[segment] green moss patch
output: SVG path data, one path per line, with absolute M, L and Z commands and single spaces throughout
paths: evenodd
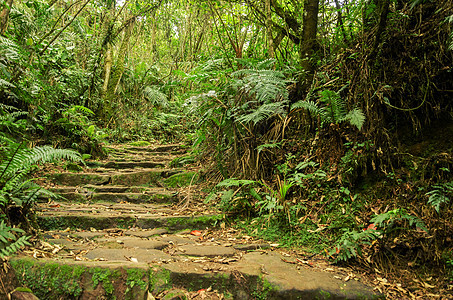
M 199 177 L 198 173 L 194 172 L 184 172 L 186 173 L 181 173 L 173 175 L 168 178 L 164 180 L 164 184 L 169 187 L 177 188 L 178 187 L 183 187 L 187 186 L 191 184 L 194 184 L 198 182 Z
M 43 264 L 27 258 L 28 259 L 19 259 L 11 261 L 11 265 L 15 271 L 18 279 L 22 285 L 31 289 L 35 295 L 41 299 L 78 298 L 82 293 L 81 282 L 82 276 L 86 270 L 86 268 L 82 266 L 65 265 L 56 263 L 47 263 Z

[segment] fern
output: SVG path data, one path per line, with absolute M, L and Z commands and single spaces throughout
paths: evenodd
M 425 194 L 429 196 L 428 203 L 432 206 L 433 206 L 438 213 L 440 212 L 440 208 L 441 206 L 450 202 L 450 200 L 449 196 L 453 195 L 453 181 L 433 186 L 434 190 L 431 191 Z
M 157 87 L 148 86 L 143 90 L 143 94 L 146 100 L 150 102 L 152 105 L 162 107 L 166 107 L 169 105 L 167 96 L 156 88 Z
M 331 250 L 330 255 L 337 254 L 336 261 L 346 261 L 352 258 L 362 255 L 362 249 L 363 245 L 371 245 L 371 242 L 375 240 L 380 237 L 381 233 L 375 230 L 367 230 L 359 232 L 355 230 L 350 230 L 346 229 L 342 236 L 338 239 L 336 248 Z
M 362 110 L 357 108 L 355 108 L 347 113 L 344 117 L 340 119 L 340 122 L 345 121 L 347 121 L 352 125 L 356 127 L 360 130 L 364 124 L 366 118 Z
M 291 106 L 291 110 L 300 108 L 308 110 L 311 114 L 319 116 L 323 124 L 330 123 L 334 123 L 338 124 L 345 121 L 361 130 L 364 124 L 366 118 L 362 110 L 358 108 L 354 108 L 353 110 L 347 111 L 345 101 L 340 97 L 339 92 L 336 92 L 328 90 L 323 90 L 320 94 L 319 104 L 309 100 L 302 100 L 295 103 Z
M 377 215 L 371 219 L 371 222 L 376 224 L 376 226 L 384 228 L 388 231 L 392 228 L 395 222 L 404 220 L 408 221 L 410 227 L 414 225 L 418 228 L 424 230 L 422 231 L 428 232 L 427 228 L 423 221 L 417 217 L 411 215 L 407 213 L 405 209 L 398 208 L 382 214 Z
M 264 104 L 260 106 L 256 109 L 251 109 L 251 113 L 240 115 L 242 116 L 237 117 L 237 120 L 244 123 L 254 123 L 254 126 L 255 125 L 260 122 L 267 119 L 271 116 L 277 114 L 284 113 L 284 106 L 285 102 L 276 102 L 274 103 Z
M 95 113 L 91 110 L 88 108 L 84 106 L 78 105 L 73 105 L 66 111 L 69 113 L 74 113 L 78 111 L 82 112 L 88 115 L 95 115 Z
M 218 183 L 216 187 L 227 187 L 240 186 L 244 186 L 257 183 L 253 180 L 242 180 L 234 178 L 228 178 L 219 183 Z
M 283 73 L 275 70 L 265 70 L 243 69 L 232 73 L 233 78 L 232 85 L 233 88 L 244 93 L 249 97 L 257 99 L 260 103 L 267 103 L 279 100 L 287 100 L 288 94 L 286 87 L 287 82 Z
M 1 220 L 0 227 L 0 258 L 4 258 L 5 256 L 9 256 L 13 254 L 19 250 L 26 245 L 30 245 L 28 242 L 29 236 L 24 236 L 25 232 L 18 228 L 13 228 L 8 226 Z M 16 234 L 22 234 L 18 239 L 16 236 Z

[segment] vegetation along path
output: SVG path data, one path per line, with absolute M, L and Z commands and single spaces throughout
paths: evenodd
M 36 246 L 11 259 L 11 264 L 21 285 L 28 287 L 40 299 L 343 299 L 380 298 L 371 288 L 345 274 L 339 274 L 308 261 L 304 257 L 291 255 L 279 251 L 276 245 L 255 241 L 250 237 L 237 235 L 234 229 L 225 228 L 221 215 L 206 207 L 194 205 L 189 200 L 187 191 L 196 180 L 197 173 L 182 167 L 186 150 L 181 144 L 137 147 L 123 145 L 109 148 L 109 161 L 89 161 L 83 171 L 48 174 L 45 186 L 62 197 L 57 201 L 42 198 L 38 205 L 37 220 L 44 231 Z

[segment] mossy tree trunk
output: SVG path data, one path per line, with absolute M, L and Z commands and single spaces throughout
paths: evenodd
M 114 69 L 109 76 L 107 84 L 103 83 L 108 87 L 105 93 L 104 102 L 104 121 L 108 121 L 113 115 L 115 99 L 115 97 L 120 81 L 125 69 L 125 65 L 126 57 L 130 39 L 135 25 L 135 18 L 131 18 L 126 26 L 122 42 L 118 51 L 117 59 L 115 65 Z
M 0 13 L 0 34 L 2 34 L 3 35 L 6 31 L 8 23 L 9 15 L 11 8 L 13 4 L 13 0 L 8 0 L 4 2 L 4 7 Z
M 317 35 L 317 30 L 319 6 L 319 0 L 305 0 L 304 2 L 303 23 L 302 28 L 301 41 L 299 50 L 300 62 L 301 66 L 305 72 L 305 75 L 301 77 L 299 92 L 302 93 L 306 93 L 310 87 L 314 78 L 315 68 L 317 61 L 317 52 L 318 44 L 316 39 Z

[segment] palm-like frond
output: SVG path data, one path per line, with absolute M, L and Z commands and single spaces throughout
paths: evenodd
M 255 109 L 252 109 L 250 113 L 240 115 L 237 119 L 239 121 L 246 124 L 251 123 L 255 125 L 261 121 L 266 119 L 273 115 L 277 114 L 282 113 L 284 112 L 284 108 L 285 102 L 276 102 L 272 103 L 267 103 L 262 105 Z
M 232 87 L 239 91 L 241 91 L 253 97 L 262 103 L 280 100 L 286 100 L 288 96 L 288 93 L 286 89 L 286 80 L 283 73 L 275 70 L 263 70 L 243 69 L 233 73 L 232 75 L 235 79 L 232 83 Z
M 169 103 L 168 104 L 168 99 L 166 95 L 160 91 L 155 87 L 151 86 L 148 86 L 143 90 L 143 94 L 146 100 L 147 100 L 153 105 L 161 107 L 167 107 Z
M 329 90 L 321 91 L 321 97 L 318 103 L 308 100 L 302 100 L 295 103 L 291 106 L 291 110 L 302 108 L 307 110 L 314 115 L 318 115 L 321 119 L 322 123 L 340 123 L 347 120 L 351 125 L 357 127 L 360 131 L 363 126 L 366 118 L 362 110 L 357 107 L 347 112 L 346 103 L 340 96 L 338 92 L 334 92 Z
M 347 113 L 344 117 L 339 120 L 340 122 L 343 121 L 349 121 L 350 124 L 356 127 L 360 130 L 364 124 L 366 118 L 362 110 L 357 108 L 355 108 Z
M 15 233 L 20 234 L 24 234 L 24 231 L 20 229 L 11 227 L 6 225 L 3 220 L 0 223 L 0 257 L 3 258 L 12 254 L 18 251 L 18 250 L 26 245 L 30 245 L 28 242 L 29 237 L 25 236 L 18 237 L 17 239 Z

